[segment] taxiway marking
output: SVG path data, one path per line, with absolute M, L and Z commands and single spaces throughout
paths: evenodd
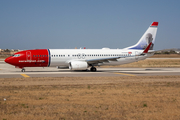
M 135 76 L 137 75 L 130 74 L 120 73 L 116 73 L 114 74 L 119 74 L 129 76 Z
M 31 77 L 25 74 L 20 74 L 24 77 Z

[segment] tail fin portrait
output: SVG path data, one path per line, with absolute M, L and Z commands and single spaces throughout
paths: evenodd
M 126 49 L 132 49 L 145 50 L 150 43 L 152 42 L 151 46 L 150 46 L 149 50 L 153 50 L 154 45 L 157 31 L 158 22 L 153 22 L 143 35 L 138 42 L 138 43 L 132 46 L 125 48 Z

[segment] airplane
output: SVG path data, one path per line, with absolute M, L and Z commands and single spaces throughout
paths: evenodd
M 5 59 L 5 62 L 16 67 L 16 68 L 20 68 L 22 72 L 25 72 L 25 67 L 56 67 L 60 69 L 67 69 L 65 68 L 72 70 L 88 70 L 90 67 L 90 71 L 94 72 L 97 71 L 96 67 L 94 66 L 113 65 L 119 65 L 126 64 L 143 60 L 151 56 L 153 56 L 155 51 L 153 49 L 155 41 L 157 30 L 158 22 L 153 22 L 146 31 L 140 39 L 135 45 L 121 49 L 111 49 L 107 48 L 97 49 L 40 49 L 26 50 L 18 52 L 11 56 Z

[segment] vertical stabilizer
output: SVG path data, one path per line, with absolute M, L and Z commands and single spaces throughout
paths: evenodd
M 145 50 L 150 43 L 152 42 L 152 44 L 149 49 L 149 50 L 153 50 L 154 45 L 157 31 L 158 22 L 153 22 L 150 26 L 146 31 L 142 37 L 140 39 L 137 44 L 134 45 L 126 48 L 124 49 L 132 49 Z

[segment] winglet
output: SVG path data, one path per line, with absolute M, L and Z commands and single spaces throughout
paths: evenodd
M 143 54 L 148 53 L 149 49 L 152 44 L 152 41 L 143 52 Z

